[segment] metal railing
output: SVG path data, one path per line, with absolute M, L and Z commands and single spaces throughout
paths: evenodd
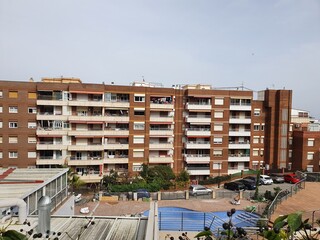
M 274 213 L 279 204 L 291 197 L 299 191 L 305 188 L 305 179 L 302 179 L 301 181 L 295 184 L 289 189 L 284 190 L 279 192 L 269 206 L 267 210 L 267 218 L 270 219 L 272 214 Z

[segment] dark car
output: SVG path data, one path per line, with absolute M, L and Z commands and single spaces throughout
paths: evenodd
M 295 183 L 294 184 L 299 182 L 301 180 L 294 174 L 285 174 L 284 177 L 285 182 L 291 183 Z
M 148 190 L 144 189 L 138 189 L 135 191 L 137 194 L 137 199 L 144 198 L 150 198 L 150 192 Z
M 246 188 L 246 189 L 251 190 L 255 190 L 256 188 L 256 182 L 254 180 L 246 179 L 240 179 L 242 180 L 237 180 L 240 182 L 244 184 Z
M 235 182 L 228 182 L 224 184 L 224 188 L 227 189 L 235 191 L 245 190 L 246 188 L 244 184 L 238 181 L 233 181 Z
M 255 183 L 256 181 L 256 176 L 247 176 L 242 179 L 246 179 L 253 180 Z M 259 183 L 259 185 L 263 185 L 263 182 L 260 178 Z
M 276 183 L 283 183 L 285 182 L 284 177 L 282 174 L 273 173 L 269 175 L 275 184 Z

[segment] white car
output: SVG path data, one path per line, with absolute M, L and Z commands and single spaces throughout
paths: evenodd
M 273 181 L 270 176 L 266 175 L 260 175 L 260 179 L 263 183 L 265 185 L 269 185 L 273 184 Z
M 196 196 L 199 195 L 205 195 L 212 194 L 213 190 L 205 187 L 201 185 L 192 185 L 189 187 L 189 191 L 190 195 Z

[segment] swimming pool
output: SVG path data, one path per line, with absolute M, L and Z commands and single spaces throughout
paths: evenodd
M 194 211 L 189 209 L 177 207 L 159 207 L 158 210 L 159 230 L 178 231 L 202 231 L 204 227 L 208 227 L 214 232 L 222 228 L 222 223 L 230 221 L 226 211 L 210 212 L 202 212 Z M 252 213 L 242 210 L 237 210 L 232 217 L 232 222 L 235 227 L 252 227 L 256 226 L 257 222 L 260 218 L 259 214 Z M 149 211 L 145 211 L 142 215 L 148 216 Z

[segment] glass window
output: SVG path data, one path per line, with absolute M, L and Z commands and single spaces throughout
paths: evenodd
M 222 164 L 220 163 L 213 163 L 213 169 L 221 169 L 222 168 Z
M 223 138 L 221 137 L 214 137 L 214 139 L 213 140 L 215 144 L 222 144 Z
M 314 153 L 312 152 L 308 152 L 307 155 L 307 160 L 313 160 L 314 156 Z
M 223 131 L 223 124 L 214 124 L 214 131 Z
M 36 122 L 28 122 L 28 128 L 31 129 L 35 129 L 37 125 Z
M 144 143 L 144 136 L 134 136 L 133 143 L 137 144 Z
M 259 142 L 259 137 L 256 137 L 256 135 L 253 139 L 253 143 L 258 144 Z
M 214 156 L 222 156 L 223 152 L 222 150 L 214 150 L 213 153 Z
M 215 105 L 224 105 L 224 99 L 222 98 L 215 98 Z
M 140 165 L 133 165 L 133 171 L 142 171 L 143 167 L 142 168 L 142 164 L 138 164 Z
M 254 116 L 260 116 L 260 109 L 254 109 Z
M 1 105 L 0 107 L 0 113 L 4 112 L 3 111 L 3 107 Z
M 28 109 L 28 113 L 32 114 L 36 114 L 37 112 L 37 108 L 35 107 L 29 107 Z
M 135 102 L 145 102 L 145 96 L 135 96 L 134 99 Z
M 18 107 L 16 106 L 9 106 L 9 113 L 18 113 Z
M 143 122 L 135 122 L 134 125 L 134 130 L 144 130 L 145 126 L 145 123 Z
M 16 136 L 10 136 L 9 139 L 9 143 L 18 143 L 18 137 Z
M 4 158 L 3 157 L 3 153 L 1 151 L 0 153 L 0 159 Z
M 9 154 L 9 158 L 18 158 L 18 152 L 16 151 L 10 151 Z
M 145 115 L 145 111 L 141 110 L 135 110 L 134 113 L 135 116 L 144 116 Z
M 18 98 L 18 92 L 16 91 L 9 91 L 9 98 Z
M 28 98 L 31 99 L 36 99 L 37 97 L 36 93 L 32 92 L 29 92 L 28 94 Z
M 4 127 L 3 126 L 3 122 L 1 120 L 0 122 L 0 128 Z
M 28 137 L 28 143 L 36 143 L 37 142 L 36 137 Z
M 307 145 L 310 146 L 314 146 L 314 139 L 312 138 L 313 139 L 309 138 L 308 141 Z
M 259 149 L 253 149 L 252 154 L 254 156 L 259 156 Z
M 254 127 L 254 131 L 259 131 L 260 129 L 260 125 L 259 124 L 255 124 Z
M 0 94 L 0 98 L 3 98 L 3 91 L 1 89 Z
M 133 157 L 135 158 L 140 157 L 144 157 L 144 150 L 142 149 L 135 149 L 135 151 L 133 153 Z
M 214 114 L 214 118 L 223 118 L 223 111 L 215 111 Z
M 4 137 L 0 136 L 0 143 L 3 143 L 3 138 Z
M 36 152 L 32 151 L 33 152 L 28 152 L 28 158 L 36 158 Z
M 9 122 L 9 128 L 18 128 L 18 123 L 16 122 Z

